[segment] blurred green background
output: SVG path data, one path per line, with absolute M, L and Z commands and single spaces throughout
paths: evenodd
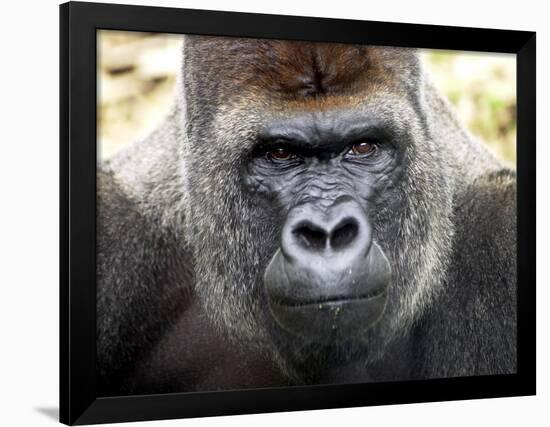
M 454 106 L 462 122 L 467 126 L 471 133 L 482 139 L 498 157 L 504 160 L 511 166 L 515 166 L 516 158 L 516 60 L 515 55 L 487 53 L 422 50 L 421 56 L 435 84 Z
M 146 135 L 162 120 L 172 104 L 177 72 L 181 59 L 181 36 L 160 34 L 114 31 L 99 31 L 98 37 L 98 157 L 102 159 L 110 157 L 125 145 Z M 481 138 L 496 155 L 513 167 L 516 159 L 516 118 L 515 55 L 423 50 L 420 54 L 435 84 L 454 106 L 461 120 L 473 134 Z

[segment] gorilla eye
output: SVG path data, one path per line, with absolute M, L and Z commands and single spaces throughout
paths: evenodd
M 364 142 L 360 142 L 353 145 L 349 153 L 357 156 L 370 154 L 371 153 L 376 150 L 376 146 L 375 144 L 371 142 L 367 142 L 363 141 Z
M 294 154 L 288 150 L 284 148 L 279 147 L 274 149 L 267 152 L 267 156 L 270 160 L 281 161 L 286 161 L 291 160 L 295 158 Z

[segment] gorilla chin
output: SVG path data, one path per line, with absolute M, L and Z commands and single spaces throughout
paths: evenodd
M 359 335 L 371 327 L 380 319 L 386 306 L 387 290 L 391 277 L 390 264 L 379 245 L 372 241 L 370 227 L 362 210 L 355 203 L 347 203 L 330 212 L 321 212 L 310 206 L 301 206 L 289 214 L 287 222 L 283 228 L 281 248 L 277 250 L 265 272 L 264 283 L 271 315 L 284 330 L 307 341 L 325 344 L 340 342 Z

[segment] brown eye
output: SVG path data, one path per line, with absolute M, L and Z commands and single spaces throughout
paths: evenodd
M 369 154 L 372 152 L 376 149 L 376 145 L 372 143 L 366 142 L 361 142 L 353 145 L 351 149 L 351 153 L 355 155 L 364 155 Z
M 291 152 L 283 148 L 277 148 L 268 152 L 268 156 L 272 159 L 279 161 L 286 161 L 292 159 L 294 156 Z

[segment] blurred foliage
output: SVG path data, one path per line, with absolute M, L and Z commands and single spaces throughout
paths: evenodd
M 126 144 L 143 137 L 158 125 L 173 103 L 177 72 L 181 59 L 181 36 L 160 34 L 114 31 L 100 31 L 98 37 L 98 138 L 99 158 L 108 158 Z M 460 118 L 473 134 L 484 140 L 495 154 L 513 165 L 516 157 L 516 119 L 515 56 L 510 55 L 464 52 L 430 51 L 425 50 L 420 53 L 427 69 L 439 90 L 446 96 L 455 107 Z
M 515 55 L 469 52 L 434 51 L 424 50 L 421 55 L 435 85 L 448 99 L 454 106 L 461 120 L 474 135 L 482 139 L 496 155 L 511 165 L 515 165 L 516 155 L 516 66 Z
M 98 158 L 108 158 L 125 145 L 137 139 L 144 137 L 155 128 L 167 113 L 173 103 L 177 71 L 181 58 L 181 36 L 160 34 L 114 31 L 98 31 L 98 109 L 97 113 L 98 123 Z

